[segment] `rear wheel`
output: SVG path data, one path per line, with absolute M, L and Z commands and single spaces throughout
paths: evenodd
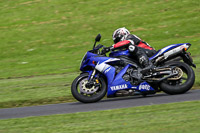
M 80 75 L 73 81 L 73 82 L 71 86 L 71 90 L 72 94 L 74 97 L 76 99 L 81 102 L 85 103 L 89 103 L 96 102 L 100 100 L 105 96 L 106 92 L 106 84 L 103 78 L 95 79 L 94 82 L 94 86 L 93 86 L 89 88 L 86 87 L 86 85 L 88 82 L 88 75 L 89 77 L 88 73 L 84 73 Z
M 173 71 L 173 72 L 178 73 L 176 76 L 169 78 L 165 80 L 160 83 L 160 89 L 166 93 L 169 94 L 181 94 L 186 92 L 191 89 L 194 83 L 195 79 L 195 75 L 193 70 L 188 64 L 181 62 L 170 62 L 169 65 L 172 66 L 176 66 Z

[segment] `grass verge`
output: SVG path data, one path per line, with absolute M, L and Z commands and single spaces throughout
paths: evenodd
M 74 98 L 72 98 L 71 91 L 71 84 L 72 80 L 76 77 L 78 73 L 69 73 L 65 74 L 49 75 L 30 77 L 23 77 L 19 78 L 7 79 L 0 80 L 0 86 L 1 90 L 0 97 L 1 97 L 0 102 L 0 108 L 18 107 L 25 106 L 37 105 L 55 103 L 70 102 L 74 101 Z
M 4 133 L 48 133 L 52 132 L 61 133 L 107 133 L 153 133 L 199 133 L 200 127 L 200 101 L 192 101 L 188 102 L 176 103 L 147 106 L 118 109 L 102 111 L 98 111 L 79 113 L 56 115 L 34 117 L 20 118 L 14 119 L 0 120 L 0 132 Z

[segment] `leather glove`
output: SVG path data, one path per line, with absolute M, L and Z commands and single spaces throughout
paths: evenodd
M 110 51 L 110 47 L 104 47 L 102 50 L 102 54 L 104 54 Z

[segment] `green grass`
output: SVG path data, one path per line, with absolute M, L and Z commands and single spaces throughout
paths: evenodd
M 85 1 L 75 0 L 71 1 L 67 0 L 19 0 L 15 1 L 9 0 L 0 0 L 0 80 L 0 102 L 3 108 L 7 104 L 12 106 L 33 105 L 31 104 L 58 101 L 54 99 L 71 99 L 70 86 L 64 87 L 65 82 L 70 84 L 74 77 L 78 74 L 80 62 L 85 52 L 91 48 L 95 37 L 98 33 L 102 34 L 101 44 L 108 46 L 112 45 L 112 33 L 116 28 L 125 26 L 133 33 L 137 35 L 157 49 L 159 49 L 168 45 L 178 43 L 190 42 L 192 46 L 189 50 L 192 54 L 194 61 L 197 65 L 197 69 L 195 69 L 196 77 L 195 87 L 200 86 L 200 70 L 198 66 L 200 65 L 200 39 L 199 41 L 200 31 L 199 0 L 186 0 L 182 1 L 166 0 L 161 1 L 153 0 L 128 0 L 124 1 L 116 0 L 83 0 Z
M 192 101 L 190 102 L 174 103 L 168 104 L 147 106 L 119 109 L 102 111 L 98 111 L 79 113 L 67 114 L 46 116 L 34 117 L 20 118 L 14 119 L 0 120 L 0 132 L 5 133 L 53 133 L 101 133 L 161 133 L 199 133 L 200 129 L 200 101 Z
M 54 75 L 49 75 L 32 77 L 18 78 L 11 79 L 7 80 L 7 79 L 0 80 L 0 86 L 1 90 L 0 97 L 1 97 L 0 104 L 0 108 L 17 107 L 22 106 L 26 106 L 42 104 L 55 103 L 67 102 L 71 102 L 74 101 L 71 94 L 70 90 L 71 84 L 71 78 L 75 78 L 76 75 L 77 77 L 77 73 L 68 73 L 70 74 Z

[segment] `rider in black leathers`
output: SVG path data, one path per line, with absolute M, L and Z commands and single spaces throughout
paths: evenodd
M 114 43 L 111 47 L 107 47 L 103 49 L 103 52 L 109 52 L 111 50 L 121 49 L 120 50 L 124 49 L 128 49 L 133 56 L 133 57 L 137 57 L 136 58 L 140 64 L 143 68 L 144 69 L 140 72 L 144 73 L 150 70 L 153 66 L 151 62 L 149 61 L 148 57 L 150 57 L 156 53 L 156 50 L 149 45 L 149 44 L 142 40 L 140 38 L 133 34 L 130 34 L 130 33 L 127 29 L 123 27 L 124 28 L 118 28 L 118 29 L 114 31 L 113 35 L 112 35 Z

